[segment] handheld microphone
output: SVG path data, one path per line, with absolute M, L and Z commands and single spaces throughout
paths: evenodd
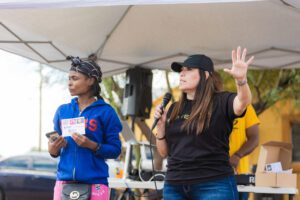
M 160 106 L 160 109 L 163 110 L 169 102 L 172 97 L 173 96 L 169 93 L 166 93 L 164 96 L 162 103 Z M 153 130 L 157 124 L 159 120 L 159 118 L 155 118 L 154 122 L 152 126 L 151 130 Z

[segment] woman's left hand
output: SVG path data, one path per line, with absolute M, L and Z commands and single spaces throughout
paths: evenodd
M 245 61 L 247 50 L 248 49 L 244 48 L 242 54 L 241 51 L 241 47 L 239 46 L 236 51 L 234 49 L 232 52 L 232 68 L 230 69 L 224 69 L 225 72 L 229 74 L 234 78 L 239 81 L 242 81 L 246 79 L 247 77 L 247 71 L 248 67 L 252 62 L 254 58 L 254 56 L 253 56 L 247 61 Z
M 83 135 L 77 133 L 73 133 L 72 136 L 73 139 L 78 146 L 87 148 L 92 149 L 96 148 L 95 147 L 95 144 L 97 147 L 97 143 L 94 142 L 87 137 Z

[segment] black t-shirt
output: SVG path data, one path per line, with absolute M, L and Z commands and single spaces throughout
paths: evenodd
M 176 184 L 189 183 L 196 183 L 214 180 L 231 175 L 233 175 L 233 170 L 229 162 L 229 138 L 232 128 L 233 120 L 238 117 L 234 114 L 233 105 L 233 101 L 236 95 L 235 93 L 223 92 L 219 93 L 216 93 L 213 98 L 213 110 L 210 122 L 209 127 L 200 134 L 196 135 L 195 131 L 189 134 L 185 131 L 181 129 L 182 124 L 191 112 L 193 101 L 186 100 L 184 108 L 182 112 L 177 119 L 170 123 L 167 122 L 166 127 L 166 138 L 168 149 L 168 166 L 165 180 L 170 183 Z M 170 108 L 167 115 L 169 117 L 174 105 L 174 103 Z

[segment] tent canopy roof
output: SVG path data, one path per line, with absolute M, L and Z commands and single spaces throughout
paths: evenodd
M 248 52 L 256 57 L 252 67 L 260 69 L 279 68 L 300 68 L 300 10 L 288 1 L 275 0 L 271 1 L 196 1 L 170 0 L 144 1 L 140 0 L 130 1 L 105 1 L 101 0 L 91 1 L 69 1 L 65 0 L 45 1 L 15 0 L 14 2 L 8 1 L 0 3 L 0 48 L 5 50 L 37 61 L 67 71 L 71 64 L 64 59 L 69 55 L 85 58 L 92 54 L 96 54 L 105 76 L 123 72 L 130 67 L 139 66 L 154 69 L 169 69 L 172 61 L 182 61 L 188 54 L 201 53 L 210 56 L 214 61 L 216 68 L 222 68 L 230 66 L 231 50 L 240 45 L 248 48 Z

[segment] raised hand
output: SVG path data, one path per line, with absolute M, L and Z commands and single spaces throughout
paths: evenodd
M 245 61 L 247 50 L 248 49 L 244 48 L 242 54 L 241 51 L 241 47 L 239 46 L 236 51 L 234 49 L 232 52 L 232 68 L 230 69 L 224 69 L 225 72 L 229 74 L 234 78 L 239 81 L 245 80 L 247 77 L 247 73 L 248 67 L 252 62 L 254 58 L 254 56 L 253 56 L 247 61 Z

